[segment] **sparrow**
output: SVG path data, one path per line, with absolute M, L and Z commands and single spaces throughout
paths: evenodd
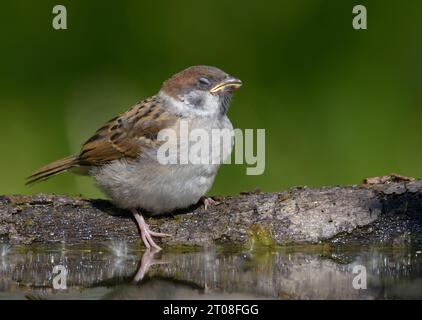
M 142 241 L 147 248 L 162 249 L 154 242 L 153 237 L 166 237 L 171 235 L 152 231 L 144 218 L 143 214 L 154 215 L 167 213 L 177 209 L 185 208 L 202 201 L 206 208 L 208 204 L 213 204 L 212 200 L 204 196 L 211 188 L 221 162 L 205 164 L 181 163 L 162 164 L 157 157 L 158 150 L 164 142 L 159 137 L 160 130 L 171 129 L 178 133 L 182 119 L 187 122 L 189 130 L 200 128 L 209 133 L 214 129 L 227 129 L 233 132 L 233 127 L 227 115 L 233 91 L 241 87 L 242 81 L 213 66 L 192 66 L 174 75 L 163 83 L 157 94 L 137 103 L 128 110 L 107 122 L 89 139 L 83 144 L 79 153 L 51 163 L 39 169 L 27 178 L 27 184 L 41 181 L 66 171 L 92 176 L 100 189 L 120 208 L 128 210 L 132 213 L 138 227 Z M 230 154 L 233 144 L 232 142 L 226 151 Z

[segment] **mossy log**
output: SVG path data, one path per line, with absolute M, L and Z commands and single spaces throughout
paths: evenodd
M 214 197 L 220 203 L 205 210 L 203 206 L 195 206 L 185 210 L 158 217 L 152 217 L 147 220 L 154 231 L 168 233 L 173 236 L 162 240 L 162 246 L 178 245 L 205 246 L 217 243 L 260 245 L 281 245 L 314 243 L 374 245 L 382 244 L 387 245 L 421 244 L 422 224 L 422 180 L 406 181 L 394 181 L 395 176 L 390 179 L 367 180 L 363 185 L 325 187 L 321 188 L 293 188 L 284 192 L 268 193 L 258 192 L 245 192 L 233 197 Z M 57 195 L 36 194 L 38 195 L 8 195 L 0 196 L 0 241 L 8 243 L 46 243 L 63 242 L 70 243 L 99 242 L 112 240 L 139 241 L 138 231 L 130 213 L 116 208 L 107 200 L 93 200 Z

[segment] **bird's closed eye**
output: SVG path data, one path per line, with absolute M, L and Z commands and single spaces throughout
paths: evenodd
M 211 84 L 210 80 L 208 78 L 204 77 L 200 77 L 198 80 L 198 83 L 203 86 L 210 86 Z

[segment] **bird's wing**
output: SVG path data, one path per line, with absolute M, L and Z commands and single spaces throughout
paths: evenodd
M 124 158 L 128 160 L 137 158 L 145 149 L 157 147 L 162 141 L 157 140 L 158 132 L 162 129 L 171 127 L 176 123 L 177 118 L 162 106 L 163 101 L 154 96 L 135 105 L 128 111 L 109 121 L 102 127 L 87 141 L 83 145 L 77 161 L 83 165 L 101 165 L 117 159 Z

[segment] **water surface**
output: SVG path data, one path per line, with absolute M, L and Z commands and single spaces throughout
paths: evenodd
M 16 246 L 0 245 L 0 299 L 208 299 L 412 299 L 422 299 L 422 252 L 411 247 L 390 248 L 330 248 L 321 246 L 289 247 L 278 249 L 263 248 L 251 250 L 227 247 L 218 247 L 196 250 L 164 250 L 159 252 L 143 251 L 136 245 L 130 245 L 120 242 L 115 242 L 87 246 L 83 245 Z M 53 280 L 60 272 L 53 273 L 54 266 L 63 266 L 67 270 L 66 289 L 53 288 Z M 353 273 L 355 266 L 364 266 L 367 274 L 366 289 L 355 289 L 354 278 L 363 275 L 360 267 Z M 359 286 L 363 285 L 362 280 L 355 279 Z M 64 286 L 64 282 L 56 281 L 60 285 Z

